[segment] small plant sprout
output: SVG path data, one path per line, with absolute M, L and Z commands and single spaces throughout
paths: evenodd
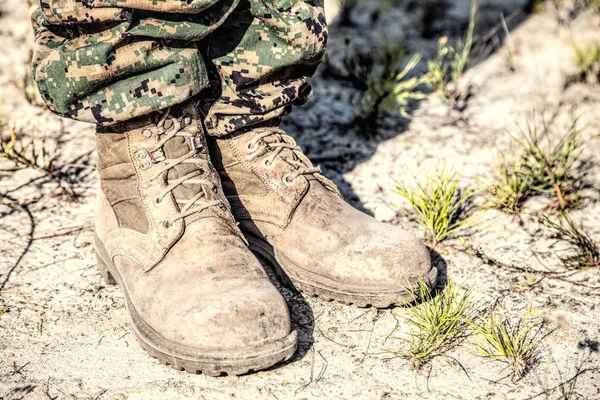
M 502 151 L 498 149 L 498 155 L 496 161 L 497 168 L 496 173 L 492 180 L 488 185 L 490 197 L 489 207 L 504 209 L 512 213 L 516 213 L 521 210 L 523 201 L 532 193 L 532 174 L 524 169 L 522 160 L 518 158 L 507 162 L 505 155 Z
M 419 62 L 421 58 L 420 54 L 415 54 L 408 62 L 402 71 L 396 75 L 395 82 L 392 93 L 392 97 L 396 104 L 389 107 L 393 108 L 397 108 L 400 115 L 408 119 L 410 118 L 407 109 L 410 100 L 420 100 L 426 98 L 425 94 L 417 90 L 417 88 L 426 83 L 428 78 L 426 75 L 415 77 L 407 78 L 407 76 L 415 67 Z
M 539 284 L 542 280 L 544 276 L 543 273 L 539 272 L 525 272 L 522 276 L 522 280 L 523 284 L 515 286 L 519 289 L 523 289 L 523 290 L 532 288 Z
M 473 329 L 476 333 L 474 354 L 500 362 L 506 363 L 514 382 L 523 377 L 538 360 L 541 349 L 543 319 L 539 314 L 530 310 L 519 316 L 511 316 L 505 311 L 499 308 L 490 308 L 485 316 L 479 321 L 473 324 Z
M 573 45 L 575 62 L 577 66 L 579 75 L 578 80 L 589 84 L 595 84 L 600 83 L 600 41 L 589 44 L 585 47 L 581 47 L 575 44 Z
M 432 359 L 438 356 L 442 356 L 465 339 L 469 335 L 471 322 L 476 312 L 476 296 L 472 288 L 468 289 L 450 280 L 446 287 L 436 294 L 432 294 L 425 283 L 421 282 L 419 288 L 419 293 L 412 293 L 414 301 L 423 301 L 419 305 L 405 309 L 402 313 L 394 314 L 410 326 L 409 339 L 403 338 L 408 344 L 408 348 L 404 351 L 394 352 L 395 355 L 410 361 L 413 368 L 419 370 Z
M 600 248 L 592 238 L 590 234 L 584 227 L 573 222 L 571 218 L 567 212 L 562 211 L 556 221 L 551 219 L 547 215 L 540 216 L 540 222 L 549 227 L 555 232 L 558 239 L 567 244 L 566 248 L 560 250 L 559 256 L 566 268 L 580 270 L 592 268 L 600 268 Z
M 351 43 L 350 39 L 346 39 L 344 54 L 342 60 L 342 66 L 338 66 L 329 55 L 326 57 L 325 62 L 327 66 L 326 75 L 330 76 L 358 90 L 363 92 L 367 90 L 369 86 L 370 75 L 373 74 L 375 68 L 377 68 L 381 74 L 392 78 L 396 75 L 402 60 L 407 52 L 407 44 L 402 41 L 388 41 L 381 47 L 368 52 L 358 53 L 351 53 L 350 48 Z
M 411 73 L 422 57 L 416 54 L 409 59 L 405 67 L 399 73 L 386 66 L 378 68 L 377 66 L 368 74 L 367 81 L 367 90 L 356 100 L 359 107 L 360 119 L 364 121 L 376 121 L 383 114 L 390 114 L 394 112 L 399 112 L 402 117 L 409 118 L 408 107 L 410 101 L 423 99 L 426 95 L 418 90 L 418 87 L 426 82 L 426 76 L 408 78 L 407 75 Z
M 12 167 L 0 169 L 3 171 L 14 171 L 29 168 L 36 170 L 48 175 L 53 175 L 56 170 L 54 163 L 56 159 L 56 154 L 50 153 L 46 146 L 45 137 L 42 137 L 39 141 L 33 138 L 27 141 L 23 140 L 23 135 L 11 132 L 9 136 L 1 135 L 4 129 L 4 125 L 0 125 L 0 159 L 4 159 L 12 163 Z
M 461 175 L 444 162 L 437 162 L 434 170 L 427 173 L 421 178 L 417 178 L 414 173 L 406 170 L 404 179 L 395 181 L 394 191 L 409 202 L 414 213 L 413 217 L 417 223 L 427 229 L 431 243 L 435 245 L 458 232 L 471 226 L 475 223 L 473 217 L 467 215 L 472 207 L 471 201 L 476 191 L 470 188 L 464 190 L 460 189 Z M 409 215 L 409 210 L 403 210 Z
M 540 128 L 536 122 L 528 123 L 526 128 L 520 128 L 519 136 L 513 136 L 514 140 L 519 144 L 522 150 L 522 173 L 531 178 L 531 189 L 540 193 L 554 193 L 557 200 L 559 209 L 567 208 L 577 201 L 577 192 L 582 189 L 585 184 L 587 175 L 592 165 L 588 162 L 582 159 L 582 153 L 586 143 L 582 135 L 586 128 L 579 128 L 577 117 L 571 124 L 565 133 L 554 142 L 550 136 L 549 128 L 545 121 Z
M 429 71 L 427 85 L 434 90 L 440 90 L 446 99 L 456 101 L 459 97 L 458 82 L 465 70 L 469 61 L 469 57 L 473 43 L 475 23 L 478 7 L 477 1 L 472 1 L 468 30 L 464 41 L 459 41 L 455 47 L 448 44 L 448 38 L 444 36 L 438 41 L 438 53 L 435 59 L 428 61 L 428 67 Z
M 410 58 L 403 69 L 400 68 L 407 53 L 407 46 L 405 42 L 396 40 L 388 40 L 384 46 L 373 51 L 351 55 L 346 54 L 343 59 L 343 68 L 338 67 L 328 58 L 326 62 L 328 67 L 327 74 L 355 88 L 358 92 L 352 99 L 357 108 L 357 121 L 362 125 L 373 126 L 381 116 L 396 113 L 400 113 L 404 118 L 409 118 L 408 108 L 410 101 L 423 99 L 426 95 L 419 91 L 419 87 L 427 83 L 427 76 L 410 76 L 422 57 L 416 53 Z
M 9 135 L 4 134 L 5 125 L 0 120 L 0 160 L 8 161 L 8 166 L 0 166 L 0 171 L 15 171 L 29 168 L 38 172 L 50 180 L 55 182 L 61 192 L 71 198 L 77 197 L 66 180 L 65 168 L 72 166 L 67 164 L 62 167 L 55 165 L 59 154 L 55 151 L 51 150 L 43 135 L 39 140 L 35 136 L 25 140 L 23 134 L 11 131 Z

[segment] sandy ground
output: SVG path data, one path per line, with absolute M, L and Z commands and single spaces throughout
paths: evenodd
M 0 174 L 0 323 L 0 399 L 388 399 L 559 399 L 561 394 L 553 388 L 569 380 L 569 390 L 582 399 L 600 399 L 600 284 L 597 271 L 582 272 L 567 281 L 546 278 L 532 290 L 518 290 L 522 275 L 485 264 L 469 255 L 454 238 L 437 247 L 435 260 L 443 275 L 475 287 L 486 301 L 501 301 L 513 313 L 531 306 L 545 310 L 553 332 L 546 338 L 539 362 L 524 378 L 515 382 L 505 376 L 504 365 L 474 356 L 468 342 L 448 353 L 463 366 L 456 370 L 440 357 L 419 372 L 412 371 L 408 362 L 390 354 L 407 346 L 394 336 L 406 337 L 406 329 L 394 315 L 404 310 L 367 310 L 307 298 L 282 288 L 292 310 L 294 325 L 300 336 L 299 351 L 291 361 L 270 370 L 240 377 L 215 378 L 178 372 L 160 364 L 138 347 L 128 327 L 128 317 L 119 288 L 104 286 L 95 267 L 92 248 L 92 216 L 97 181 L 92 127 L 61 119 L 27 102 L 21 88 L 31 39 L 27 10 L 22 0 L 4 0 L 0 5 L 0 107 L 8 122 L 30 135 L 47 136 L 49 145 L 61 148 L 59 163 L 70 163 L 78 200 L 72 201 L 61 195 L 54 182 L 48 182 L 29 170 Z M 402 167 L 427 168 L 443 157 L 464 169 L 466 183 L 476 183 L 494 169 L 491 152 L 494 145 L 508 149 L 508 131 L 531 116 L 533 110 L 553 120 L 553 127 L 559 131 L 577 114 L 588 125 L 587 138 L 600 133 L 600 87 L 577 84 L 564 88 L 565 77 L 575 72 L 571 41 L 584 42 L 599 34 L 600 17 L 585 13 L 562 25 L 553 11 L 533 15 L 518 14 L 510 23 L 511 39 L 507 41 L 502 29 L 496 30 L 504 45 L 492 45 L 466 73 L 462 85 L 472 92 L 459 111 L 434 94 L 416 105 L 411 121 L 393 118 L 384 121 L 379 136 L 366 140 L 352 123 L 351 89 L 323 76 L 323 68 L 314 79 L 315 99 L 291 115 L 285 125 L 314 160 L 339 184 L 349 201 L 380 219 L 424 236 L 424 232 L 396 208 L 405 205 L 390 189 L 390 177 L 399 176 Z M 556 268 L 558 263 L 550 233 L 532 220 L 489 210 L 468 239 L 496 258 L 523 266 Z M 341 49 L 346 37 L 352 37 L 354 49 L 376 45 L 382 36 L 407 38 L 413 48 L 432 56 L 437 40 L 423 40 L 414 27 L 414 16 L 401 5 L 385 14 L 374 24 L 366 17 L 374 4 L 366 1 L 354 16 L 354 27 L 332 27 L 330 50 Z M 482 2 L 480 38 L 499 23 L 500 12 L 511 16 L 525 1 Z M 600 238 L 598 193 L 592 191 L 573 215 Z M 455 0 L 440 29 L 466 24 L 469 1 Z M 598 139 L 587 146 L 585 156 L 600 158 Z M 545 200 L 531 200 L 526 206 L 539 210 Z M 596 189 L 600 179 L 596 168 L 591 175 Z

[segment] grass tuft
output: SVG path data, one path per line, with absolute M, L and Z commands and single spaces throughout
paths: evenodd
M 558 239 L 562 242 L 567 244 L 566 248 L 560 250 L 559 257 L 564 265 L 569 269 L 582 270 L 592 268 L 600 268 L 600 249 L 587 230 L 581 225 L 575 224 L 567 212 L 562 211 L 556 220 L 552 220 L 548 216 L 544 215 L 540 217 L 540 222 L 549 227 L 555 232 Z
M 373 69 L 377 67 L 383 75 L 392 77 L 396 74 L 402 60 L 407 53 L 408 49 L 407 44 L 403 41 L 388 41 L 381 47 L 368 52 L 360 53 L 351 53 L 350 47 L 351 43 L 350 39 L 346 39 L 344 54 L 342 60 L 342 66 L 338 66 L 330 55 L 326 55 L 325 62 L 327 68 L 324 73 L 326 77 L 331 77 L 362 92 L 368 91 L 370 77 L 373 73 Z
M 398 73 L 400 63 L 397 57 L 388 52 L 384 52 L 383 63 L 373 66 L 366 75 L 366 90 L 354 99 L 358 107 L 359 120 L 370 123 L 375 122 L 383 115 L 388 115 L 397 112 L 406 119 L 410 118 L 408 108 L 410 101 L 423 99 L 426 95 L 417 89 L 426 82 L 426 76 L 416 77 L 408 77 L 420 60 L 421 56 L 417 54 L 411 57 L 404 68 Z
M 470 331 L 471 322 L 476 312 L 476 296 L 472 288 L 466 289 L 450 280 L 446 287 L 436 294 L 432 294 L 425 283 L 421 282 L 419 288 L 419 293 L 412 293 L 415 301 L 423 301 L 419 305 L 405 309 L 403 313 L 395 315 L 405 321 L 410 326 L 409 339 L 401 338 L 409 343 L 406 351 L 394 353 L 395 355 L 410 361 L 413 368 L 419 370 L 432 359 L 438 356 L 442 356 L 465 339 Z
M 424 99 L 427 95 L 417 90 L 420 86 L 426 84 L 428 80 L 428 76 L 424 75 L 417 77 L 408 78 L 409 73 L 412 71 L 419 62 L 421 58 L 420 54 L 415 54 L 408 62 L 402 71 L 395 76 L 391 99 L 393 99 L 394 103 L 388 106 L 388 110 L 392 110 L 397 109 L 400 115 L 410 120 L 410 116 L 408 112 L 408 106 L 410 101 Z
M 556 141 L 552 140 L 548 126 L 544 120 L 540 129 L 537 123 L 527 124 L 526 129 L 521 128 L 519 136 L 514 137 L 523 150 L 522 160 L 524 172 L 530 176 L 532 180 L 531 186 L 534 191 L 545 193 L 554 193 L 558 202 L 559 209 L 564 209 L 573 205 L 577 200 L 577 192 L 582 189 L 589 171 L 592 165 L 581 158 L 585 143 L 582 136 L 586 128 L 579 128 L 579 119 L 575 118 L 565 133 Z
M 29 168 L 39 171 L 45 174 L 52 175 L 56 172 L 55 162 L 57 157 L 56 153 L 49 151 L 44 137 L 38 140 L 34 138 L 27 140 L 24 139 L 22 134 L 18 134 L 13 131 L 7 136 L 3 134 L 6 127 L 0 121 L 0 159 L 4 159 L 12 163 L 11 168 L 0 168 L 0 171 L 14 171 Z
M 409 77 L 422 57 L 415 53 L 401 69 L 402 63 L 408 53 L 408 46 L 404 41 L 390 41 L 382 47 L 373 51 L 351 55 L 348 54 L 349 41 L 347 43 L 346 54 L 343 59 L 343 68 L 338 67 L 328 58 L 326 59 L 327 69 L 325 74 L 345 83 L 359 91 L 352 99 L 357 108 L 357 116 L 356 120 L 361 126 L 370 127 L 376 126 L 380 117 L 396 113 L 410 119 L 408 108 L 410 101 L 423 99 L 426 95 L 418 90 L 427 80 L 427 76 Z
M 584 47 L 573 45 L 575 61 L 579 72 L 579 81 L 591 84 L 595 84 L 600 83 L 600 41 L 588 45 Z
M 580 191 L 590 186 L 587 177 L 594 164 L 581 156 L 587 143 L 583 138 L 584 128 L 579 128 L 579 120 L 575 118 L 565 133 L 556 139 L 551 138 L 549 127 L 545 121 L 540 125 L 535 121 L 527 124 L 525 128 L 519 126 L 519 133 L 513 136 L 513 145 L 516 149 L 512 154 L 509 161 L 502 151 L 498 151 L 496 174 L 487 185 L 491 193 L 489 207 L 505 209 L 512 213 L 516 213 L 522 211 L 522 204 L 527 198 L 538 195 L 551 194 L 556 200 L 556 208 L 562 210 L 572 207 L 580 200 Z
M 532 178 L 531 173 L 525 170 L 522 159 L 516 158 L 511 161 L 507 161 L 505 154 L 498 149 L 496 161 L 496 174 L 488 185 L 490 202 L 488 206 L 494 208 L 504 209 L 512 213 L 518 213 L 522 208 L 522 204 L 532 193 Z
M 469 61 L 469 57 L 473 43 L 475 23 L 478 7 L 477 1 L 472 1 L 468 30 L 464 41 L 459 41 L 455 47 L 448 44 L 448 38 L 444 36 L 438 41 L 438 52 L 436 58 L 428 62 L 428 71 L 429 69 L 427 84 L 431 89 L 440 91 L 446 99 L 456 101 L 460 96 L 460 92 L 458 86 L 458 82 L 465 70 Z
M 12 172 L 25 169 L 31 169 L 36 171 L 49 180 L 54 182 L 58 187 L 60 193 L 74 200 L 77 196 L 71 185 L 77 180 L 77 176 L 83 169 L 91 168 L 84 165 L 78 165 L 70 163 L 66 163 L 61 166 L 57 165 L 59 153 L 47 144 L 45 135 L 40 138 L 33 136 L 25 140 L 25 134 L 11 130 L 9 134 L 5 134 L 6 126 L 0 119 L 0 161 L 5 160 L 7 165 L 0 165 L 0 172 Z
M 543 336 L 541 332 L 543 318 L 530 311 L 521 316 L 511 317 L 504 310 L 490 308 L 485 317 L 478 323 L 473 323 L 473 329 L 476 333 L 475 354 L 486 358 L 505 363 L 510 371 L 514 381 L 524 376 L 528 371 L 538 360 Z
M 410 202 L 416 222 L 427 229 L 431 242 L 435 245 L 460 231 L 473 225 L 474 221 L 472 217 L 467 216 L 472 207 L 471 201 L 476 191 L 470 188 L 464 190 L 460 190 L 461 177 L 459 173 L 455 171 L 453 167 L 448 167 L 446 161 L 436 163 L 434 171 L 425 173 L 422 178 L 417 178 L 414 173 L 406 170 L 404 179 L 395 181 L 394 192 Z M 408 210 L 403 210 L 408 214 Z

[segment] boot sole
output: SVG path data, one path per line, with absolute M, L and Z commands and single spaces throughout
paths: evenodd
M 123 293 L 131 319 L 134 335 L 142 348 L 151 356 L 155 358 L 160 362 L 177 370 L 195 374 L 202 373 L 211 376 L 242 375 L 253 372 L 266 369 L 278 363 L 289 360 L 296 353 L 297 343 L 297 334 L 295 330 L 281 340 L 250 349 L 206 350 L 181 345 L 167 340 L 146 323 L 136 310 L 129 298 L 117 269 L 112 263 L 99 238 L 94 234 L 97 265 L 101 275 L 107 284 L 117 284 Z
M 395 305 L 407 305 L 419 300 L 419 284 L 417 283 L 408 288 L 404 288 L 399 285 L 397 289 L 392 291 L 388 289 L 376 290 L 378 289 L 367 290 L 343 284 L 307 271 L 300 268 L 274 249 L 269 243 L 252 235 L 247 234 L 250 250 L 270 263 L 273 267 L 274 272 L 282 284 L 287 287 L 310 296 L 324 299 L 328 301 L 337 301 L 349 305 L 360 307 L 368 307 L 385 308 Z M 430 289 L 435 286 L 437 278 L 437 268 L 432 266 L 429 272 L 423 277 L 423 281 Z

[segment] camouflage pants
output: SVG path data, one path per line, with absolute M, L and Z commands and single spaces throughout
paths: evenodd
M 199 93 L 209 134 L 223 135 L 243 127 L 280 116 L 289 110 L 292 104 L 300 104 L 308 99 L 311 89 L 307 81 L 321 61 L 328 40 L 322 0 L 40 0 L 40 6 L 32 15 L 36 44 L 33 61 L 33 74 L 41 94 L 50 109 L 59 115 L 100 125 L 111 125 L 180 103 Z

